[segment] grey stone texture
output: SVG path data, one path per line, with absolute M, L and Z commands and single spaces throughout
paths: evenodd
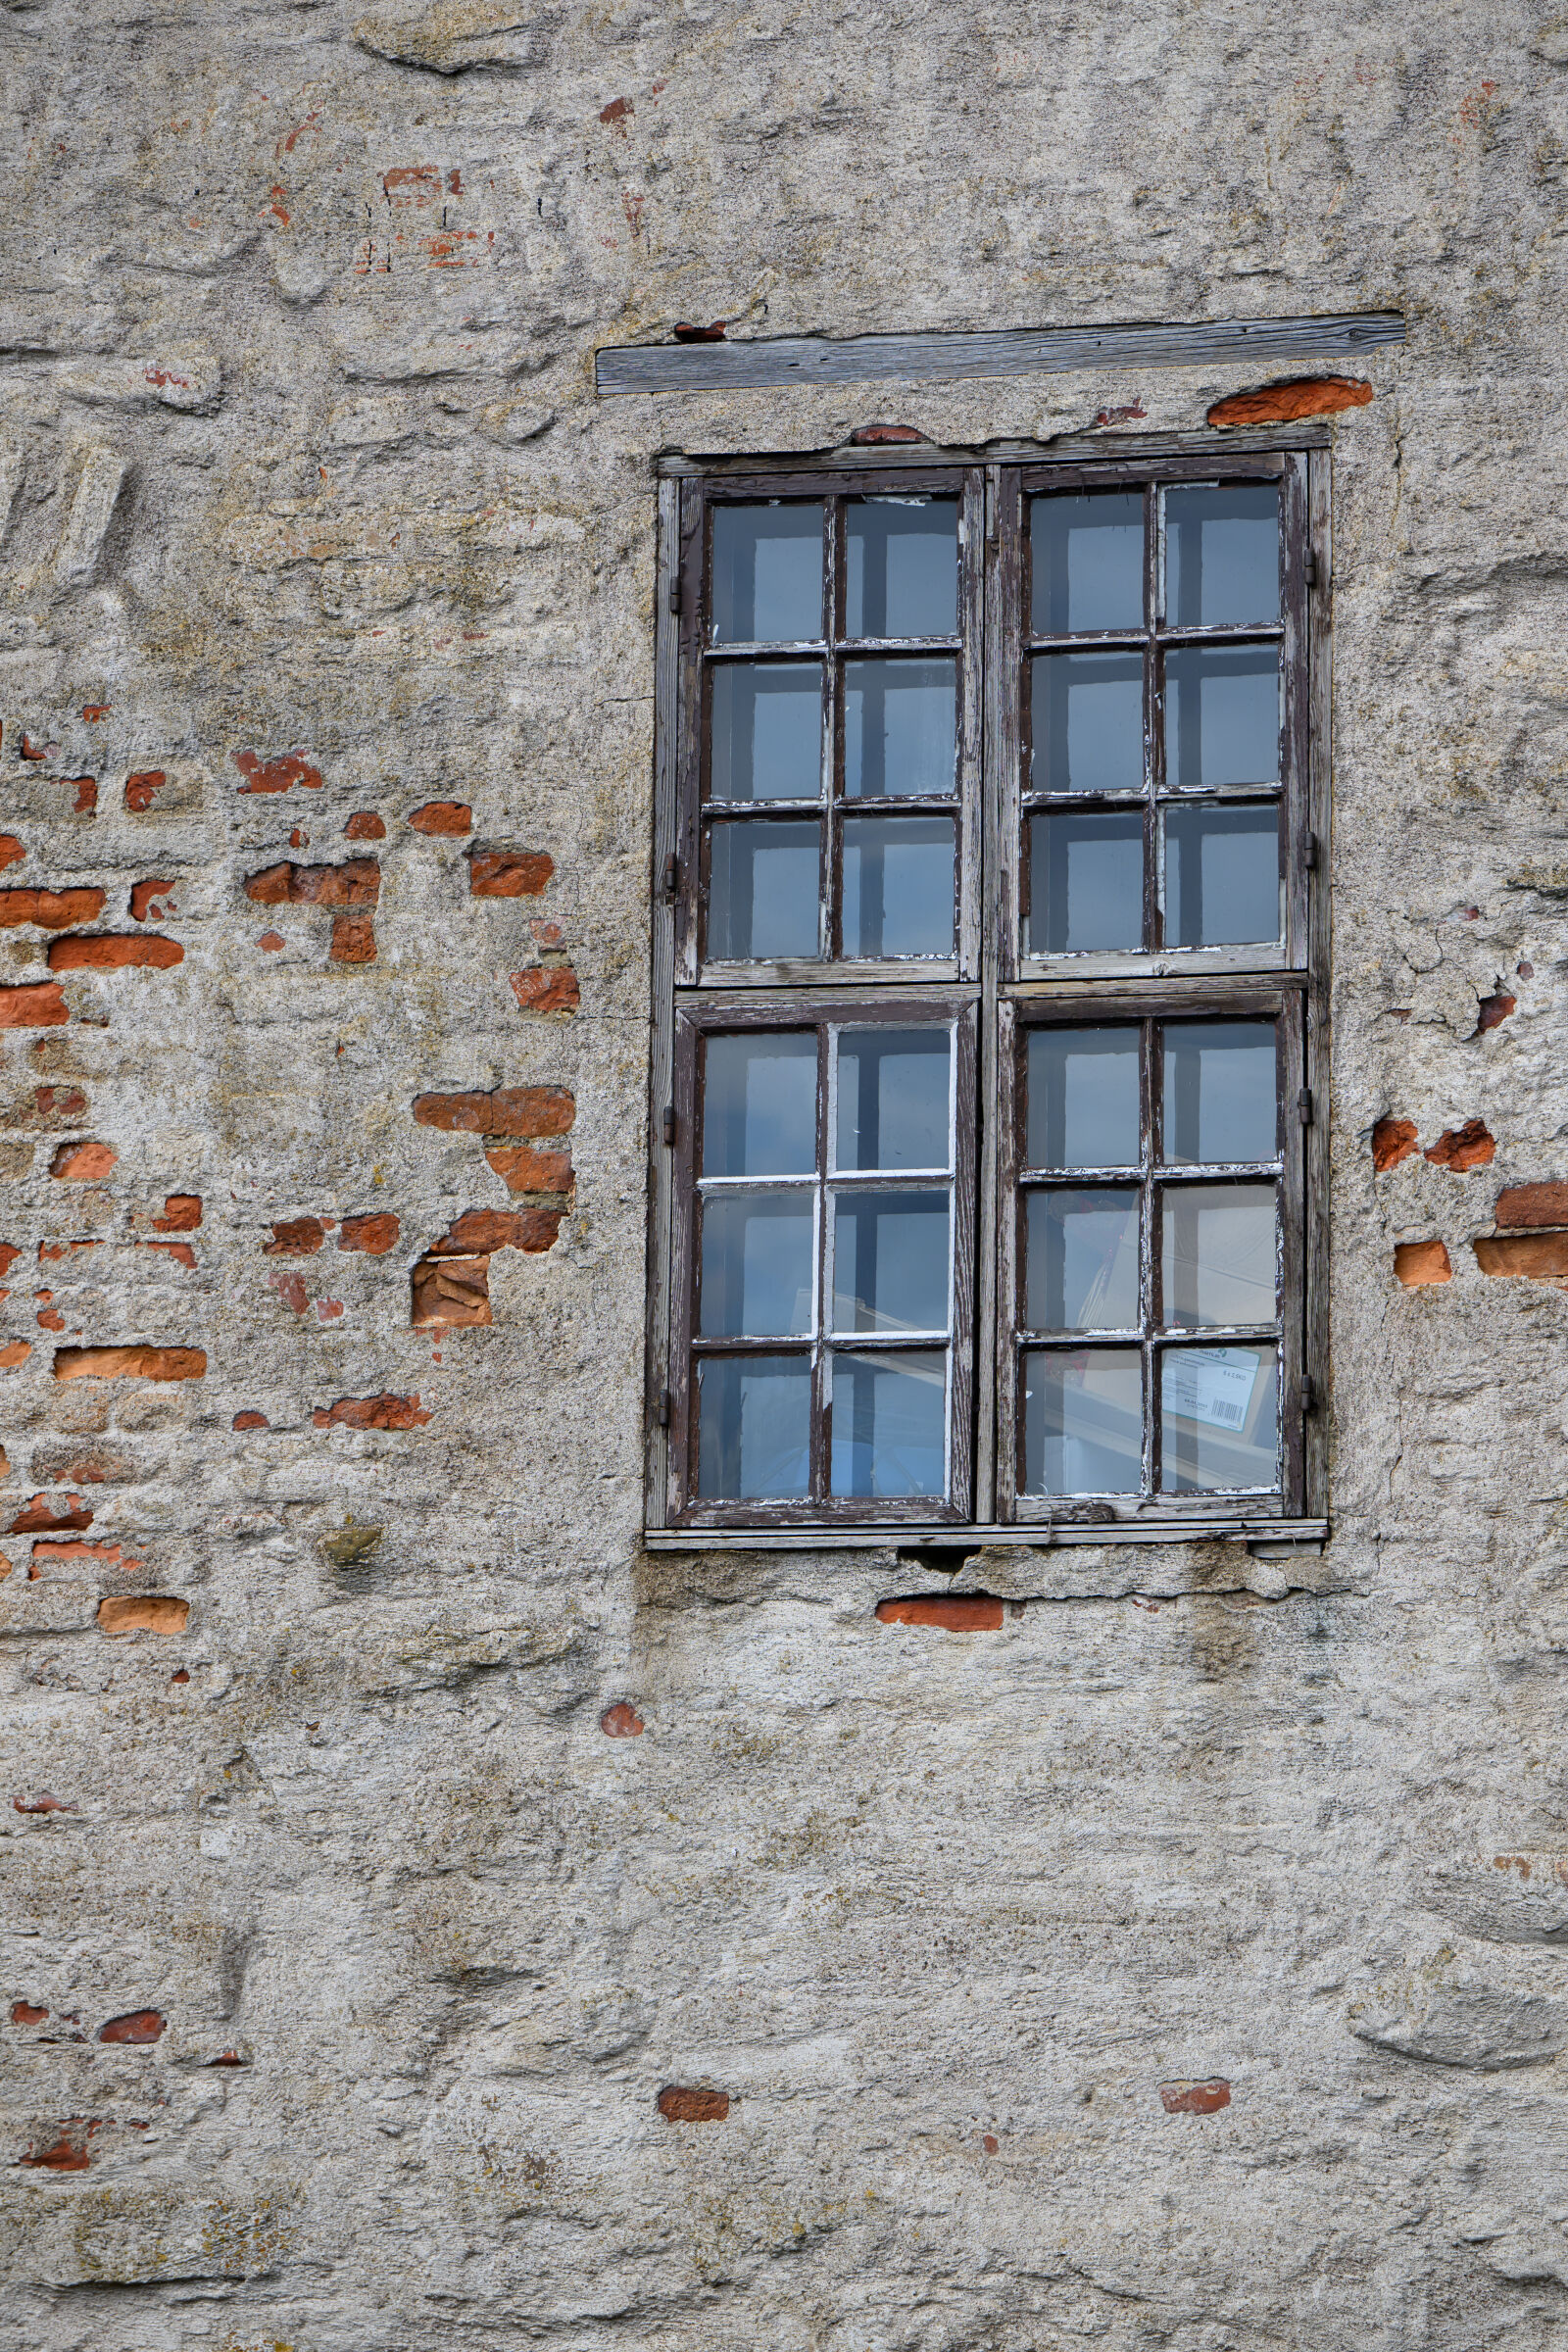
M 1568 1524 L 1562 1291 L 1477 1266 L 1500 1185 L 1567 1177 L 1568 569 L 1563 517 L 1568 25 L 1549 5 L 982 4 L 503 6 L 500 0 L 8 0 L 0 24 L 6 192 L 0 341 L 0 830 L 23 844 L 0 888 L 102 890 L 101 929 L 180 943 L 178 964 L 59 972 L 66 1020 L 0 1030 L 0 1240 L 11 1246 L 0 1369 L 0 2344 L 17 2352 L 499 2352 L 527 2344 L 666 2352 L 1544 2351 L 1568 2334 Z M 1246 374 L 1175 368 L 610 402 L 593 396 L 593 352 L 718 317 L 755 335 L 1401 308 L 1410 341 L 1356 365 L 1377 397 L 1335 422 L 1332 1538 L 1321 1557 L 1255 1561 L 1238 1544 L 998 1553 L 963 1576 L 1018 1604 L 990 1635 L 879 1625 L 878 1598 L 943 1581 L 883 1551 L 647 1555 L 640 1545 L 656 453 L 821 448 L 881 417 L 946 442 L 1194 427 Z M 496 1250 L 488 1328 L 410 1328 L 412 1268 L 465 1210 L 518 1208 L 476 1136 L 416 1123 L 421 1092 L 568 1088 L 575 1187 L 554 1247 Z M 246 876 L 375 858 L 374 961 L 332 961 L 330 905 L 247 900 Z M 1379 1116 L 1492 1131 L 1495 1160 L 1458 1173 L 1414 1154 L 1375 1178 L 1368 1134 Z M 53 1351 L 74 1346 L 202 1349 L 202 1378 L 56 1380 Z M 471 897 L 473 841 L 554 860 L 534 898 Z M 508 975 L 570 959 L 580 1009 L 527 1012 Z M 5 985 L 47 987 L 49 931 L 0 930 Z M 105 1633 L 101 1600 L 183 1601 L 184 1631 Z M 667 2122 L 655 2101 L 671 2082 L 728 2092 L 724 2121 Z M 1438 1235 L 1453 1280 L 1402 1288 L 1393 1248 Z M 417 1397 L 403 1428 L 316 1419 L 373 1396 Z M 406 820 L 432 800 L 471 806 L 472 837 L 424 836 Z M 267 1254 L 274 1223 L 337 1219 L 313 1254 Z M 1223 2079 L 1227 2107 L 1168 2114 L 1160 2087 Z M 344 1217 L 399 1219 L 381 1255 L 339 1247 Z M 38 1494 L 90 1525 L 6 1535 Z M 50 1175 L 59 1144 L 113 1150 L 98 1178 Z M 240 754 L 320 774 L 247 793 Z M 159 1232 L 168 1196 L 200 1196 L 201 1225 Z M 166 886 L 166 919 L 126 912 L 138 880 Z M 646 1728 L 608 1739 L 600 1714 L 624 1699 Z

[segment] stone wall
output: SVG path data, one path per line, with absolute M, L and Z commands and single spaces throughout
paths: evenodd
M 38 2352 L 778 2346 L 789 2352 L 1546 2348 L 1568 2328 L 1568 1775 L 1564 1763 L 1568 610 L 1563 407 L 1568 28 L 1542 6 L 1150 5 L 533 7 L 419 0 L 8 0 L 0 42 L 8 160 L 0 384 L 0 2343 Z M 1410 341 L 1355 367 L 1375 397 L 1335 419 L 1332 1538 L 1320 1559 L 1253 1560 L 1240 1544 L 997 1552 L 974 1564 L 959 1632 L 877 1604 L 946 1583 L 885 1550 L 648 1555 L 640 1548 L 655 479 L 660 450 L 814 450 L 886 418 L 944 442 L 1197 427 L 1247 372 L 1149 368 L 923 386 L 596 401 L 593 351 L 722 317 L 736 335 L 1290 314 L 1401 308 Z

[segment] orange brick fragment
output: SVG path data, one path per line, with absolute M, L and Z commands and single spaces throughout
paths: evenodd
M 878 1603 L 875 1614 L 879 1622 L 935 1628 L 955 1632 L 1000 1630 L 1004 1620 L 1002 1598 L 984 1594 L 932 1594 L 886 1599 Z
M 1406 1287 L 1423 1287 L 1447 1283 L 1451 1278 L 1451 1264 L 1444 1242 L 1439 1238 L 1396 1245 L 1394 1255 L 1396 1277 Z
M 167 783 L 166 771 L 152 770 L 133 773 L 127 777 L 123 796 L 125 808 L 133 812 L 144 812 L 150 808 L 155 796 Z
M 31 1354 L 31 1344 L 18 1338 L 0 1346 L 0 1371 L 20 1368 Z
M 469 805 L 452 801 L 437 801 L 424 804 L 410 814 L 408 821 L 412 828 L 427 836 L 446 837 L 464 837 L 472 830 L 472 810 Z
M 1554 1180 L 1505 1188 L 1498 1196 L 1493 1212 L 1498 1226 L 1517 1228 L 1536 1228 L 1568 1225 L 1568 1182 Z
M 179 1635 L 187 1629 L 190 1602 L 178 1596 L 148 1594 L 108 1596 L 100 1602 L 97 1616 L 100 1629 L 111 1635 L 137 1632 L 147 1632 L 163 1636 Z
M 317 1428 L 340 1426 L 358 1429 L 409 1430 L 429 1424 L 431 1413 L 422 1407 L 417 1394 L 411 1396 L 387 1393 L 375 1396 L 339 1398 L 328 1408 L 315 1408 L 312 1421 Z
M 536 1208 L 508 1212 L 488 1208 L 464 1211 L 439 1241 L 430 1246 L 430 1257 L 489 1253 L 508 1247 L 532 1254 L 548 1250 L 556 1241 L 563 1212 Z
M 490 1093 L 427 1094 L 416 1097 L 412 1109 L 416 1123 L 450 1131 L 471 1133 L 485 1136 L 532 1138 L 564 1134 L 572 1128 L 575 1112 L 574 1097 L 566 1090 L 553 1085 L 513 1089 L 498 1089 Z
M 1289 421 L 1314 415 L 1333 414 L 1371 403 L 1374 387 L 1366 381 L 1339 376 L 1324 376 L 1278 383 L 1226 397 L 1209 406 L 1205 418 L 1211 426 L 1233 426 L 1264 422 Z
M 691 2123 L 727 2120 L 731 2102 L 728 2092 L 702 2087 L 672 2084 L 662 2089 L 657 2098 L 658 2113 L 666 2121 Z
M 50 1167 L 51 1176 L 65 1181 L 83 1182 L 97 1181 L 108 1176 L 118 1162 L 118 1153 L 109 1144 L 99 1141 L 61 1145 L 54 1155 Z
M 51 970 L 86 969 L 172 968 L 184 960 L 184 950 L 181 944 L 161 934 L 70 934 L 51 943 L 47 958 Z
M 1473 1118 L 1456 1129 L 1446 1130 L 1424 1155 L 1429 1161 L 1456 1172 L 1463 1172 L 1490 1163 L 1495 1155 L 1495 1141 L 1480 1118 Z
M 70 1018 L 69 1008 L 57 982 L 46 982 L 15 986 L 0 986 L 0 1028 L 41 1028 L 65 1024 Z
M 172 905 L 172 894 L 175 886 L 172 880 L 165 878 L 147 878 L 132 884 L 127 910 L 133 919 L 139 922 L 147 920 L 162 921 L 177 910 Z
M 1476 1239 L 1473 1247 L 1481 1272 L 1493 1276 L 1534 1279 L 1560 1287 L 1568 1283 L 1568 1232 L 1517 1232 Z
M 272 1223 L 273 1240 L 265 1247 L 265 1254 L 302 1255 L 315 1253 L 320 1249 L 324 1240 L 324 1228 L 320 1219 L 311 1215 Z
M 10 863 L 22 860 L 25 856 L 24 846 L 18 836 L 7 834 L 0 834 L 0 871 L 4 870 Z
M 435 1326 L 471 1327 L 491 1325 L 492 1313 L 488 1291 L 489 1263 L 488 1255 L 464 1258 L 423 1258 L 414 1267 L 412 1279 L 412 1324 L 415 1329 Z
M 470 895 L 509 898 L 537 896 L 544 890 L 554 871 L 554 861 L 547 853 L 510 850 L 475 850 L 470 856 Z
M 545 1015 L 572 1013 L 577 1009 L 580 1002 L 579 985 L 574 971 L 568 966 L 536 966 L 509 974 L 510 983 L 521 1010 Z
M 207 1368 L 207 1354 L 200 1348 L 129 1345 L 64 1348 L 56 1350 L 53 1369 L 56 1380 L 131 1378 L 162 1382 L 204 1378 Z
M 199 1196 L 180 1194 L 172 1194 L 166 1197 L 164 1214 L 152 1220 L 153 1230 L 162 1233 L 175 1233 L 193 1231 L 201 1226 L 204 1203 Z
M 1221 2111 L 1231 2103 L 1231 2090 L 1229 2082 L 1222 2079 L 1212 2079 L 1203 2082 L 1163 2083 L 1159 2087 L 1159 2095 L 1165 2112 L 1171 2114 L 1207 2115 Z
M 376 960 L 377 949 L 373 924 L 368 916 L 340 912 L 334 917 L 329 951 L 331 960 L 341 963 L 364 964 Z
M 321 770 L 301 752 L 291 752 L 263 760 L 254 751 L 244 750 L 233 755 L 234 764 L 247 779 L 239 789 L 242 794 L 282 794 L 293 788 L 319 789 L 322 783 Z
M 574 1176 L 569 1152 L 539 1149 L 527 1144 L 502 1144 L 487 1146 L 485 1157 L 492 1170 L 500 1175 L 514 1194 L 531 1193 L 569 1194 L 574 1190 Z
M 0 927 L 29 924 L 52 930 L 64 930 L 76 923 L 92 920 L 102 909 L 106 900 L 104 890 L 83 886 L 59 891 L 31 888 L 0 889 Z
M 344 1218 L 340 1230 L 339 1250 L 358 1251 L 373 1255 L 384 1254 L 395 1246 L 401 1231 L 400 1218 L 391 1212 L 373 1212 Z
M 380 840 L 386 838 L 386 826 L 382 817 L 374 810 L 363 810 L 351 813 L 344 827 L 345 838 L 351 840 Z

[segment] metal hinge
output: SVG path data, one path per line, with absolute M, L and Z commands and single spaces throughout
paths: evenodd
M 676 1133 L 676 1113 L 673 1103 L 664 1105 L 662 1116 L 662 1138 L 664 1145 L 668 1147 L 674 1144 Z
M 661 885 L 662 894 L 666 900 L 673 901 L 677 895 L 679 875 L 678 858 L 673 851 L 666 855 L 662 868 Z
M 1302 1087 L 1298 1095 L 1298 1106 L 1299 1121 L 1303 1126 L 1311 1124 L 1313 1115 L 1313 1101 L 1311 1089 Z
M 671 1416 L 671 1394 L 666 1388 L 660 1391 L 656 1410 L 656 1419 L 658 1427 L 664 1428 L 669 1427 Z
M 1315 552 L 1309 548 L 1304 555 L 1303 574 L 1305 583 L 1308 589 L 1315 589 L 1318 584 L 1319 570 Z
M 1303 852 L 1303 865 L 1306 870 L 1315 870 L 1319 861 L 1319 843 L 1315 832 L 1308 831 L 1304 837 Z
M 671 575 L 668 590 L 668 609 L 671 613 L 679 615 L 682 609 L 682 592 L 681 575 L 678 569 Z
M 1310 1415 L 1315 1412 L 1317 1405 L 1317 1392 L 1315 1383 L 1310 1375 L 1302 1375 L 1300 1382 L 1300 1408 L 1303 1415 Z

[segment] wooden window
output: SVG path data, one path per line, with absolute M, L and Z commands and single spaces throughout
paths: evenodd
M 692 466 L 662 488 L 650 1351 L 650 1526 L 670 1529 L 1081 1531 L 1307 1530 L 1322 1495 L 1313 1386 L 1322 1384 L 1321 1135 L 1324 746 L 1312 742 L 1314 564 L 1327 562 L 1324 459 L 1233 445 L 1062 461 Z

